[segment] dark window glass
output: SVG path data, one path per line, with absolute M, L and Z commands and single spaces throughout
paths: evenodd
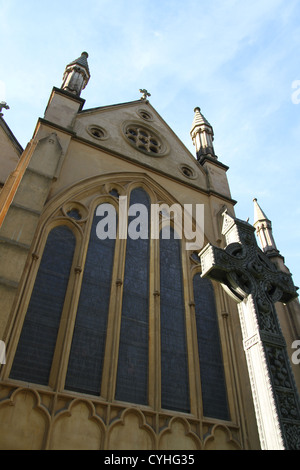
M 62 226 L 55 228 L 49 233 L 31 297 L 11 373 L 12 378 L 36 383 L 44 385 L 48 384 L 54 351 L 70 272 L 75 246 L 75 237 L 69 228 Z
M 197 330 L 200 369 L 202 390 L 203 410 L 204 416 L 220 419 L 228 420 L 229 416 L 225 381 L 222 355 L 220 341 L 218 324 L 213 287 L 210 280 L 201 278 L 199 274 L 195 274 L 193 281 Z
M 141 233 L 141 238 L 132 239 L 129 235 L 127 239 L 125 270 L 122 309 L 121 329 L 120 334 L 118 369 L 115 399 L 140 404 L 147 404 L 148 400 L 148 328 L 149 306 L 149 225 L 150 203 L 148 196 L 143 189 L 138 188 L 132 191 L 130 199 L 130 206 L 137 203 L 142 204 L 147 209 L 148 217 L 145 217 L 145 226 L 137 226 L 135 231 Z M 128 228 L 130 231 L 130 223 L 140 217 L 141 213 L 137 212 L 135 216 L 128 216 Z
M 96 227 L 101 218 L 95 214 L 92 225 L 86 260 L 84 270 L 80 297 L 77 312 L 68 367 L 65 388 L 71 390 L 100 396 L 101 380 L 105 347 L 106 333 L 109 304 L 115 243 L 115 239 L 111 239 L 107 238 L 103 240 L 99 239 L 96 233 Z M 108 215 L 104 213 L 105 218 Z
M 73 209 L 69 211 L 68 210 L 67 215 L 70 217 L 76 220 L 80 220 L 81 218 L 81 216 L 78 210 L 79 209 Z
M 174 239 L 174 231 L 171 227 L 170 234 L 170 239 L 160 239 L 160 305 L 161 327 L 161 402 L 162 408 L 186 412 L 190 412 L 188 369 L 186 339 L 185 314 L 183 290 L 181 252 L 181 241 L 178 239 Z

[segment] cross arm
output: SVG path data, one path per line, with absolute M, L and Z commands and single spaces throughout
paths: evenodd
M 221 283 L 225 290 L 233 297 L 235 301 L 240 302 L 246 298 L 251 293 L 256 294 L 260 291 L 261 295 L 273 303 L 279 301 L 286 303 L 298 297 L 297 289 L 294 285 L 291 275 L 278 270 L 275 266 L 258 247 L 253 245 L 245 246 L 238 242 L 230 243 L 224 250 L 209 244 L 200 252 L 199 256 L 201 261 L 202 271 L 201 277 L 207 277 Z
M 210 244 L 206 245 L 199 255 L 201 261 L 202 271 L 201 277 L 207 277 L 221 283 L 224 288 L 237 302 L 241 302 L 250 292 L 251 284 L 250 280 L 243 266 L 243 261 L 245 254 L 242 245 L 239 243 L 232 243 L 225 248 L 227 249 L 221 249 Z

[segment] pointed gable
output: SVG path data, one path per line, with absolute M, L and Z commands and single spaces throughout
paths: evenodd
M 191 183 L 202 189 L 207 189 L 205 173 L 194 157 L 163 119 L 147 100 L 142 100 L 84 110 L 78 114 L 74 127 L 77 137 L 106 149 L 118 155 L 127 160 L 163 173 L 171 177 Z

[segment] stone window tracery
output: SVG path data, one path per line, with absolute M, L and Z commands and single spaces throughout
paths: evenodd
M 163 153 L 163 147 L 162 143 L 158 137 L 151 130 L 141 126 L 133 124 L 127 126 L 125 130 L 125 135 L 130 143 L 135 146 L 139 150 L 151 154 L 157 155 Z

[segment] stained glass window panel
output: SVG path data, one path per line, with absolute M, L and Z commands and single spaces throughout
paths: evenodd
M 11 378 L 27 381 L 44 385 L 48 384 L 54 351 L 70 273 L 75 246 L 75 236 L 69 228 L 64 226 L 57 226 L 49 233 L 35 282 L 14 361 L 11 373 Z
M 168 409 L 186 412 L 190 412 L 188 371 L 185 317 L 181 256 L 181 241 L 174 238 L 174 231 L 171 227 L 170 234 L 170 239 L 160 239 L 160 306 L 161 328 L 161 406 Z
M 127 238 L 126 251 L 126 259 L 124 281 L 121 324 L 117 380 L 115 399 L 140 404 L 147 404 L 148 400 L 148 344 L 149 300 L 149 264 L 150 256 L 149 229 L 150 201 L 146 192 L 141 187 L 132 191 L 130 199 L 130 207 L 134 204 L 142 204 L 147 210 L 148 215 L 144 220 L 145 226 L 136 227 L 143 237 Z M 142 221 L 138 212 L 136 214 L 128 217 L 128 226 L 130 231 L 130 223 L 138 217 Z
M 215 302 L 213 286 L 210 280 L 201 278 L 199 273 L 194 276 L 193 282 L 195 305 L 197 332 L 202 392 L 203 410 L 204 416 L 214 418 L 228 420 L 229 418 L 223 361 L 221 348 L 219 330 Z
M 106 334 L 109 305 L 111 286 L 112 269 L 113 265 L 115 242 L 114 238 L 99 239 L 96 232 L 96 228 L 100 219 L 95 212 L 91 230 L 86 260 L 84 268 L 83 277 L 74 330 L 65 386 L 66 389 L 94 395 L 100 395 L 102 373 L 105 348 Z

